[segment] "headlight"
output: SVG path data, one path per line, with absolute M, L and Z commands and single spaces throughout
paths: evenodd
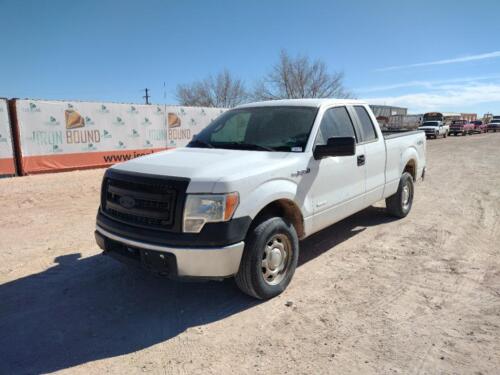
M 231 219 L 239 203 L 239 196 L 237 192 L 225 194 L 188 194 L 187 197 L 184 210 L 183 231 L 190 233 L 199 233 L 205 224 L 211 222 L 220 222 L 227 221 Z

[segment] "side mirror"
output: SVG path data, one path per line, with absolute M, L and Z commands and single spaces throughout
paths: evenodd
M 313 154 L 315 159 L 318 160 L 330 156 L 350 156 L 355 155 L 356 151 L 356 142 L 354 137 L 333 137 L 328 139 L 326 145 L 318 145 L 314 147 Z

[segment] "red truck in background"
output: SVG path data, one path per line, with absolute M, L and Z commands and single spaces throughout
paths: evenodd
M 477 133 L 486 133 L 487 131 L 487 125 L 481 120 L 476 120 L 472 122 L 474 125 L 474 132 Z
M 469 135 L 474 133 L 475 131 L 475 127 L 474 123 L 469 123 L 465 120 L 453 120 L 450 126 L 449 134 L 451 135 L 451 134 L 455 135 L 460 134 L 464 136 L 469 134 Z

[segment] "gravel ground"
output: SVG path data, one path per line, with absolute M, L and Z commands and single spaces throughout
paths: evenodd
M 500 361 L 500 134 L 489 134 L 433 140 L 428 141 L 428 172 L 425 183 L 418 184 L 412 213 L 404 220 L 394 220 L 384 215 L 383 204 L 372 207 L 305 240 L 301 245 L 300 265 L 288 290 L 279 297 L 267 302 L 258 302 L 240 294 L 233 281 L 196 283 L 174 282 L 132 270 L 100 254 L 93 238 L 94 222 L 103 170 L 80 171 L 0 180 L 0 374 L 61 372 L 86 374 L 115 373 L 215 374 L 228 373 L 291 373 L 295 374 L 346 373 L 422 373 L 499 374 Z

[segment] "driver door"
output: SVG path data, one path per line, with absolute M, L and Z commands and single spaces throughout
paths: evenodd
M 318 160 L 313 160 L 311 164 L 311 175 L 315 177 L 311 187 L 311 197 L 313 205 L 313 226 L 315 231 L 322 229 L 360 210 L 364 207 L 363 197 L 365 192 L 365 175 L 364 156 L 365 146 L 357 144 L 359 139 L 346 106 L 328 108 L 324 114 L 313 146 L 320 144 L 326 144 L 327 139 L 331 137 L 356 137 L 356 154 L 351 156 L 328 157 Z

